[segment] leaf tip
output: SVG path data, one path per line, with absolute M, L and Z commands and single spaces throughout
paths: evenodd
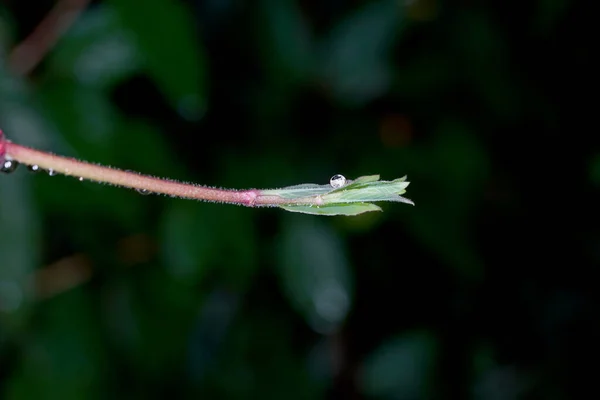
M 410 205 L 415 206 L 415 203 L 411 200 L 407 198 L 401 196 L 397 196 L 399 197 L 399 201 Z

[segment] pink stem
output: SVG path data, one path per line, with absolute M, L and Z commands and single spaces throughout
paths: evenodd
M 31 72 L 39 63 L 67 29 L 73 24 L 79 15 L 89 4 L 90 0 L 59 0 L 58 2 L 50 12 L 26 39 L 13 49 L 8 59 L 8 64 L 13 72 L 20 76 L 24 76 Z
M 261 191 L 256 189 L 246 190 L 219 189 L 158 178 L 89 163 L 70 158 L 55 155 L 13 143 L 3 138 L 0 130 L 0 158 L 31 166 L 35 165 L 41 169 L 76 177 L 85 180 L 97 181 L 138 190 L 184 198 L 243 205 L 251 207 L 256 206 L 275 206 L 279 204 L 287 204 L 291 202 L 278 196 L 261 195 Z

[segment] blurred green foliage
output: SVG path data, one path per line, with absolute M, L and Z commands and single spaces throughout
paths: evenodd
M 350 218 L 294 215 L 275 209 L 250 209 L 141 195 L 136 192 L 18 169 L 0 179 L 0 399 L 178 398 L 289 399 L 574 398 L 595 382 L 594 370 L 581 367 L 573 353 L 595 361 L 600 354 L 599 303 L 593 271 L 600 261 L 598 220 L 599 146 L 595 135 L 567 136 L 595 130 L 593 102 L 581 100 L 577 90 L 587 87 L 596 70 L 591 67 L 591 30 L 598 18 L 577 3 L 557 0 L 515 4 L 498 1 L 451 3 L 434 0 L 313 1 L 287 0 L 235 1 L 105 0 L 92 2 L 29 77 L 18 76 L 7 62 L 10 51 L 38 25 L 53 3 L 10 1 L 0 4 L 0 128 L 16 142 L 73 157 L 175 179 L 229 187 L 281 187 L 303 182 L 323 182 L 338 172 L 350 177 L 380 173 L 384 180 L 407 174 L 415 207 L 383 205 L 384 211 Z M 562 209 L 548 198 L 560 180 L 572 201 Z

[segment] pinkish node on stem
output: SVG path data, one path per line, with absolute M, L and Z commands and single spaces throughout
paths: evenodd
M 258 196 L 258 192 L 254 190 L 250 190 L 245 192 L 243 197 L 244 199 L 244 204 L 250 207 L 253 207 Z

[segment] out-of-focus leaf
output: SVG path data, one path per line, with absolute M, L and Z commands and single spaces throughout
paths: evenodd
M 393 92 L 399 93 L 404 97 L 426 102 L 433 98 L 438 98 L 448 91 L 453 82 L 453 78 L 455 73 L 453 55 L 442 53 L 429 53 L 421 54 L 417 57 L 404 59 L 402 64 L 397 67 L 394 74 Z M 444 68 L 440 68 L 439 65 L 444 65 Z
M 0 57 L 4 58 L 10 46 L 14 39 L 14 22 L 6 12 L 5 13 L 4 5 L 0 5 Z
M 323 45 L 321 54 L 320 73 L 324 83 L 333 93 L 340 102 L 353 106 L 358 106 L 385 92 L 388 88 L 391 80 L 391 73 L 388 58 L 402 21 L 402 8 L 396 0 L 378 0 L 358 9 L 342 21 L 331 33 Z
M 184 279 L 197 282 L 200 277 L 206 272 L 206 267 L 218 259 L 218 250 L 219 238 L 214 235 L 214 227 L 208 211 L 198 204 L 184 201 L 172 201 L 163 216 L 162 254 L 165 261 L 165 266 L 175 279 Z
M 428 399 L 433 395 L 431 382 L 434 372 L 437 347 L 436 339 L 428 332 L 417 331 L 408 333 L 383 344 L 368 357 L 364 364 L 361 378 L 363 393 L 385 399 L 405 400 Z
M 17 141 L 24 145 L 38 147 L 49 147 L 49 142 L 61 146 L 60 137 L 54 129 L 49 121 L 43 118 L 30 89 L 24 80 L 12 76 L 5 68 L 5 66 L 0 64 L 0 119 L 1 127 L 8 139 Z
M 133 363 L 132 370 L 141 376 L 146 376 L 155 379 L 161 379 L 167 371 L 177 370 L 183 372 L 184 368 L 186 344 L 189 334 L 189 330 L 201 304 L 203 293 L 191 276 L 190 280 L 176 279 L 167 271 L 159 265 L 151 263 L 143 267 L 143 271 L 136 271 L 128 277 L 127 290 L 127 300 L 130 304 L 132 320 L 128 321 L 134 328 L 135 340 L 130 343 L 131 347 L 130 354 Z M 140 395 L 145 398 L 152 397 L 152 386 L 140 389 Z M 117 336 L 115 340 L 122 340 Z
M 186 166 L 179 161 L 177 155 L 168 139 L 168 135 L 163 132 L 155 126 L 143 120 L 129 119 L 118 125 L 118 136 L 113 143 L 114 151 L 117 157 L 115 162 L 122 167 L 140 172 L 144 174 L 155 175 L 165 177 L 176 177 L 181 180 L 187 180 Z
M 313 377 L 307 370 L 305 360 L 298 356 L 297 348 L 294 344 L 294 329 L 286 318 L 277 318 L 265 313 L 264 308 L 245 311 L 243 318 L 236 319 L 221 347 L 219 359 L 209 371 L 202 387 L 202 398 L 219 398 L 236 400 L 255 399 L 276 399 L 299 400 L 324 398 L 325 385 Z M 212 395 L 205 395 L 207 388 L 212 388 Z
M 458 35 L 457 39 L 453 42 L 455 46 L 455 56 L 459 63 L 459 68 L 476 91 L 482 102 L 486 103 L 487 107 L 497 115 L 505 119 L 514 119 L 522 108 L 524 96 L 516 82 L 517 78 L 513 74 L 507 63 L 509 51 L 499 28 L 493 23 L 489 17 L 480 12 L 464 11 L 456 17 L 456 27 L 453 31 Z
M 40 261 L 40 253 L 38 243 L 40 232 L 39 221 L 30 188 L 31 180 L 24 168 L 19 168 L 9 175 L 0 174 L 0 234 L 2 238 L 0 242 L 0 319 L 0 342 L 4 335 L 19 329 L 26 316 L 26 311 L 31 294 L 31 273 Z M 0 66 L 0 126 L 9 140 L 18 131 L 24 142 L 36 143 L 48 126 L 43 118 L 39 117 L 29 105 L 30 96 L 23 82 L 11 76 Z
M 100 160 L 105 164 L 111 164 L 115 161 L 113 155 L 117 128 L 120 121 L 117 111 L 105 93 L 90 87 L 83 86 L 75 81 L 62 81 L 60 84 L 49 82 L 40 85 L 39 100 L 44 109 L 44 113 L 59 131 L 62 137 L 68 145 L 68 149 L 65 155 L 81 158 L 91 161 Z M 51 148 L 47 151 L 57 151 Z
M 542 35 L 546 34 L 552 30 L 556 24 L 564 14 L 565 11 L 572 3 L 566 0 L 539 0 L 537 4 L 536 20 L 534 24 L 537 33 Z
M 25 309 L 30 296 L 30 275 L 40 260 L 38 241 L 40 234 L 40 229 L 35 209 L 33 206 L 29 187 L 30 181 L 23 171 L 16 171 L 10 176 L 0 175 L 0 237 L 2 237 L 0 244 L 0 325 L 12 328 L 12 321 L 18 325 L 18 320 L 13 320 L 12 317 L 19 316 L 19 312 Z M 7 320 L 7 316 L 12 318 Z
M 424 149 L 420 155 L 415 151 L 407 168 L 421 176 L 422 187 L 429 188 L 429 196 L 419 199 L 419 207 L 406 215 L 406 220 L 416 236 L 464 276 L 474 279 L 479 278 L 483 265 L 470 242 L 470 234 L 465 231 L 466 221 L 473 217 L 473 213 L 489 171 L 488 161 L 485 152 L 475 134 L 462 123 L 454 120 L 448 120 L 442 122 L 436 130 L 435 139 L 432 146 Z M 428 182 L 422 182 L 426 176 L 434 177 Z M 427 163 L 423 163 L 422 159 L 428 159 Z M 444 171 L 443 175 L 437 172 Z
M 241 304 L 239 294 L 230 293 L 216 288 L 207 298 L 203 305 L 202 309 L 195 322 L 195 327 L 190 331 L 189 345 L 187 354 L 188 358 L 188 370 L 193 380 L 200 383 L 215 356 L 219 354 L 220 347 L 224 340 L 231 324 Z
M 258 266 L 258 250 L 260 246 L 257 240 L 257 227 L 253 219 L 255 214 L 246 208 L 237 207 L 230 209 L 223 209 L 222 207 L 217 210 L 208 210 L 214 219 L 215 233 L 220 237 L 220 251 L 218 255 L 218 264 L 222 270 L 223 276 L 222 280 L 231 289 L 243 293 L 251 283 Z
M 104 387 L 101 382 L 104 363 L 104 351 L 100 345 L 101 339 L 99 321 L 93 317 L 93 306 L 89 298 L 80 289 L 58 297 L 45 304 L 37 311 L 45 317 L 40 319 L 35 331 L 25 339 L 23 344 L 24 350 L 22 358 L 10 379 L 6 399 L 23 399 L 27 398 L 76 400 L 77 399 L 101 397 Z
M 194 120 L 199 118 L 203 115 L 206 104 L 206 61 L 202 46 L 197 38 L 198 34 L 191 15 L 184 2 L 167 0 L 148 0 L 141 6 L 138 0 L 110 0 L 109 4 L 113 5 L 119 15 L 123 24 L 135 34 L 135 39 L 142 53 L 144 64 L 149 74 L 169 100 L 173 106 L 183 117 Z
M 186 279 L 192 282 L 198 282 L 208 268 L 218 267 L 218 272 L 230 286 L 243 292 L 256 267 L 256 245 L 254 239 L 254 224 L 247 211 L 240 208 L 235 208 L 223 210 L 221 206 L 220 210 L 210 209 L 216 205 L 204 205 L 187 201 L 177 200 L 170 203 L 170 207 L 164 216 L 162 231 L 163 237 L 163 246 L 162 253 L 165 261 L 166 267 L 172 276 L 177 279 Z
M 499 365 L 492 356 L 492 350 L 488 348 L 477 348 L 474 356 L 480 358 L 487 358 L 485 365 L 481 365 L 480 369 L 475 371 L 472 387 L 472 399 L 477 400 L 518 399 L 526 398 L 532 395 L 533 389 L 539 382 L 539 378 L 537 374 L 528 369 L 518 367 L 517 365 Z
M 82 84 L 104 88 L 111 87 L 125 79 L 140 69 L 141 65 L 141 55 L 133 36 L 123 25 L 115 9 L 109 3 L 103 3 L 84 12 L 76 22 L 61 39 L 56 48 L 50 55 L 50 63 L 51 73 L 73 78 Z
M 265 29 L 268 52 L 266 56 L 272 67 L 271 79 L 276 78 L 287 81 L 304 81 L 312 71 L 313 65 L 313 53 L 311 33 L 296 0 L 262 0 L 262 6 L 266 19 Z
M 312 218 L 297 218 L 291 217 L 286 219 L 279 245 L 279 273 L 282 285 L 287 296 L 292 305 L 304 316 L 307 321 L 316 331 L 325 333 L 333 331 L 344 321 L 351 305 L 353 294 L 353 277 L 341 239 L 335 233 L 330 226 L 320 220 Z

